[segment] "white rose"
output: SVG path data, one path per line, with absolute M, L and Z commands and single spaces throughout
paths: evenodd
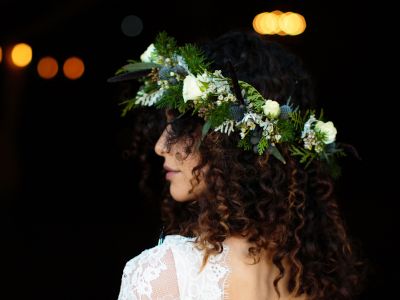
M 189 100 L 195 100 L 201 97 L 202 93 L 201 88 L 202 84 L 201 83 L 197 78 L 192 75 L 187 75 L 184 80 L 183 85 L 183 96 L 185 103 Z
M 337 132 L 336 128 L 335 128 L 333 123 L 331 121 L 327 122 L 317 121 L 315 125 L 315 130 L 325 134 L 325 138 L 323 142 L 326 144 L 329 144 L 335 141 L 336 136 Z
M 153 43 L 151 44 L 150 44 L 146 50 L 140 57 L 141 61 L 144 62 L 152 62 L 152 54 L 156 52 L 156 49 Z
M 280 112 L 280 106 L 278 102 L 271 100 L 266 100 L 266 102 L 262 107 L 265 115 L 271 118 L 276 118 L 279 116 Z

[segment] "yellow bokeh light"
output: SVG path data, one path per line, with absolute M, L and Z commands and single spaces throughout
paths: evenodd
M 24 67 L 28 65 L 31 61 L 32 59 L 32 49 L 29 45 L 24 43 L 21 43 L 14 46 L 11 52 L 11 59 L 13 64 L 18 67 Z
M 258 14 L 254 17 L 253 22 L 252 24 L 255 31 L 260 34 L 266 34 L 261 30 L 260 23 L 261 17 L 266 14 L 270 14 L 268 12 L 265 12 Z
M 261 30 L 264 34 L 274 34 L 278 32 L 279 30 L 279 26 L 278 21 L 279 17 L 276 14 L 272 13 L 267 13 L 260 16 L 259 21 L 259 26 Z
M 72 80 L 80 78 L 83 74 L 85 69 L 83 61 L 80 58 L 76 57 L 72 57 L 70 58 L 69 58 L 64 62 L 63 69 L 64 74 L 67 78 Z
M 281 30 L 290 35 L 297 35 L 302 33 L 305 29 L 305 22 L 304 17 L 296 13 L 290 12 L 288 12 L 281 15 L 280 14 L 279 21 L 279 26 Z
M 57 75 L 58 69 L 58 65 L 57 60 L 53 58 L 48 56 L 41 59 L 40 60 L 37 66 L 37 71 L 40 77 L 41 77 L 45 79 L 50 79 Z

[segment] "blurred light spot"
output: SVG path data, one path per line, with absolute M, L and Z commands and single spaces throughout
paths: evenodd
M 2 61 L 2 47 L 0 47 L 0 64 Z
M 258 14 L 254 17 L 252 25 L 255 31 L 260 34 L 266 34 L 273 35 L 271 34 L 286 35 L 297 35 L 303 33 L 306 27 L 306 23 L 305 18 L 301 15 L 297 13 L 289 12 L 284 13 L 278 10 L 271 12 L 263 12 Z
M 269 14 L 268 12 L 263 12 L 258 14 L 254 17 L 253 22 L 252 24 L 255 31 L 260 34 L 267 34 L 262 31 L 261 24 L 260 25 L 261 20 L 264 15 Z
M 281 29 L 281 30 L 290 35 L 297 35 L 302 33 L 305 29 L 305 22 L 304 17 L 299 14 L 291 12 L 289 12 L 282 14 L 279 18 L 279 25 Z
M 265 34 L 274 34 L 278 32 L 279 32 L 279 26 L 278 22 L 279 18 L 278 15 L 277 15 L 273 13 L 265 13 L 267 14 L 263 14 L 260 18 L 260 23 L 259 21 L 261 31 Z
M 124 18 L 121 24 L 121 29 L 123 33 L 127 36 L 132 37 L 139 35 L 142 32 L 143 28 L 143 24 L 142 20 L 138 17 L 134 15 L 129 15 Z
M 58 65 L 57 61 L 53 58 L 48 56 L 41 59 L 40 60 L 37 66 L 37 71 L 40 77 L 41 77 L 45 79 L 50 79 L 56 76 L 56 75 L 58 71 Z
M 24 67 L 28 65 L 31 62 L 32 58 L 32 48 L 28 45 L 24 43 L 21 43 L 14 46 L 11 52 L 11 59 L 13 64 L 19 67 Z
M 64 74 L 67 78 L 72 80 L 80 78 L 83 74 L 85 69 L 83 61 L 80 58 L 76 57 L 72 57 L 67 59 L 64 63 L 63 68 L 63 72 Z

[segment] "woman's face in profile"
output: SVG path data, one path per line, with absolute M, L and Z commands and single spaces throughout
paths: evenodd
M 188 155 L 184 152 L 185 145 L 184 141 L 179 141 L 171 146 L 170 151 L 166 148 L 168 135 L 168 131 L 172 130 L 169 123 L 159 138 L 154 148 L 157 155 L 164 157 L 164 168 L 166 171 L 166 180 L 170 181 L 170 194 L 177 202 L 183 202 L 193 200 L 205 189 L 205 183 L 201 175 L 199 184 L 195 179 L 195 177 L 192 172 L 193 168 L 197 165 L 200 159 L 200 155 L 194 146 L 192 152 Z M 169 122 L 174 118 L 166 112 L 167 122 Z M 189 192 L 192 188 L 191 179 L 193 181 L 194 189 L 190 192 Z

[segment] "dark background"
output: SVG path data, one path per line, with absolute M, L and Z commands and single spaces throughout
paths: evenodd
M 397 93 L 389 90 L 393 85 L 389 70 L 396 72 L 393 45 L 396 39 L 390 32 L 396 19 L 388 15 L 394 9 L 383 1 L 367 3 L 363 1 L 231 1 L 109 1 L 81 0 L 45 2 L 38 1 L 22 2 L 1 0 L 0 5 L 0 45 L 4 50 L 15 42 L 28 42 L 33 48 L 33 60 L 28 67 L 18 70 L 9 67 L 4 60 L 0 65 L 0 180 L 2 272 L 6 280 L 0 294 L 3 299 L 117 299 L 121 274 L 125 262 L 145 248 L 155 245 L 158 236 L 159 218 L 157 205 L 144 200 L 136 187 L 140 172 L 132 162 L 122 159 L 121 152 L 129 143 L 129 120 L 119 118 L 118 104 L 121 86 L 107 84 L 105 80 L 130 58 L 138 58 L 159 31 L 165 30 L 182 43 L 217 36 L 231 29 L 251 29 L 252 19 L 258 12 L 278 10 L 300 12 L 307 21 L 306 31 L 299 36 L 269 37 L 282 43 L 301 56 L 316 82 L 318 102 L 338 128 L 338 139 L 353 144 L 358 150 L 363 160 L 344 159 L 344 173 L 337 185 L 340 206 L 347 223 L 349 234 L 358 242 L 371 266 L 369 281 L 361 299 L 387 299 L 400 278 L 395 272 L 398 259 L 395 241 L 398 237 L 394 219 L 397 212 L 396 175 L 386 175 L 397 163 L 395 112 Z M 65 79 L 60 72 L 53 80 L 43 80 L 36 74 L 36 62 L 46 54 L 55 57 L 61 64 L 68 56 L 78 55 L 85 61 L 86 71 L 82 78 L 74 81 Z M 142 33 L 135 37 L 126 37 L 120 30 L 121 19 L 130 14 L 140 16 L 144 26 Z M 12 294 L 6 298 L 2 294 Z

